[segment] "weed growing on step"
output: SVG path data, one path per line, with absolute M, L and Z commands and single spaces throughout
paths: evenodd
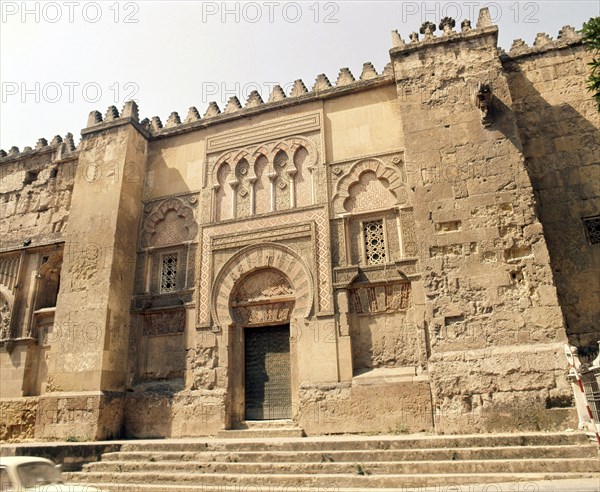
M 388 433 L 393 435 L 410 434 L 410 430 L 407 425 L 400 422 L 397 422 L 395 426 L 388 429 Z

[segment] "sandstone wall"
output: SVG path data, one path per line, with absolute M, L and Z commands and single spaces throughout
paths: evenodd
M 600 116 L 585 84 L 592 55 L 577 41 L 566 43 L 561 39 L 534 47 L 514 49 L 503 60 L 513 101 L 513 107 L 524 149 L 526 169 L 531 179 L 537 202 L 537 212 L 543 225 L 560 302 L 565 316 L 569 341 L 580 348 L 584 356 L 587 349 L 596 349 L 600 334 L 598 323 L 600 316 L 600 246 L 589 241 L 583 218 L 600 215 Z
M 4 398 L 0 399 L 0 415 L 3 417 L 0 420 L 0 441 L 19 441 L 25 439 L 30 439 L 34 437 L 35 423 L 38 404 L 38 397 L 31 397 L 29 398 Z
M 41 146 L 35 150 L 7 156 L 0 161 L 0 250 L 17 249 L 22 248 L 24 240 L 29 239 L 32 246 L 57 242 L 64 240 L 64 231 L 69 215 L 74 178 L 77 165 L 77 152 L 63 143 L 57 141 L 54 145 Z
M 436 415 L 462 415 L 458 418 L 438 420 L 437 430 L 444 432 L 467 432 L 482 426 L 476 407 L 492 412 L 531 397 L 530 409 L 555 406 L 570 394 L 561 357 L 561 345 L 566 338 L 542 227 L 535 214 L 533 189 L 526 171 L 507 80 L 496 49 L 497 29 L 483 18 L 477 29 L 456 34 L 451 38 L 445 34 L 392 50 L 405 140 L 408 181 L 415 190 L 415 216 L 426 303 L 423 322 L 430 346 L 429 372 Z M 481 114 L 475 103 L 475 93 L 486 80 L 493 89 L 492 114 Z

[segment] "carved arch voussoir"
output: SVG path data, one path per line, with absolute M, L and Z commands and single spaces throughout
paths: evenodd
M 270 268 L 278 270 L 286 276 L 293 288 L 296 300 L 292 317 L 302 317 L 307 318 L 311 314 L 314 301 L 314 284 L 310 270 L 300 256 L 288 247 L 274 243 L 266 243 L 246 247 L 230 258 L 223 266 L 215 278 L 212 288 L 212 301 L 211 308 L 213 323 L 218 326 L 228 325 L 232 323 L 232 315 L 230 309 L 230 298 L 239 283 L 251 273 L 264 268 Z
M 185 239 L 187 241 L 193 240 L 196 236 L 198 229 L 193 209 L 185 204 L 178 198 L 169 198 L 159 203 L 151 213 L 147 217 L 144 222 L 142 238 L 142 246 L 147 247 L 151 246 L 157 233 L 156 228 L 159 223 L 163 221 L 168 213 L 174 211 L 182 222 L 187 232 Z
M 273 147 L 272 152 L 274 156 L 280 149 L 287 153 L 289 158 L 293 161 L 297 150 L 302 147 L 303 147 L 307 150 L 309 157 L 308 167 L 315 165 L 318 159 L 318 154 L 312 142 L 305 138 L 297 136 L 295 137 L 291 137 L 277 142 Z
M 344 205 L 345 200 L 350 196 L 349 191 L 352 186 L 358 183 L 362 175 L 366 172 L 373 172 L 380 179 L 386 180 L 389 184 L 389 189 L 396 199 L 399 205 L 406 199 L 406 193 L 404 188 L 401 174 L 394 168 L 386 165 L 378 159 L 374 158 L 366 158 L 358 161 L 352 165 L 348 172 L 341 176 L 336 185 L 336 191 L 333 197 L 334 209 L 335 213 L 338 214 L 346 212 Z

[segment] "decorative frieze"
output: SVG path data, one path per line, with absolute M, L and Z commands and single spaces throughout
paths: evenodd
M 228 132 L 221 132 L 215 136 L 207 138 L 207 153 L 212 153 L 230 149 L 258 142 L 262 142 L 277 138 L 281 138 L 287 136 L 316 130 L 320 130 L 322 117 L 320 112 L 314 112 L 297 116 L 284 118 L 273 120 L 267 123 L 239 130 L 235 130 Z
M 373 286 L 357 287 L 350 289 L 350 296 L 351 302 L 350 304 L 351 312 L 358 314 L 370 314 L 402 311 L 408 309 L 410 302 L 411 283 L 407 282 L 396 283 Z
M 183 333 L 185 326 L 185 310 L 181 309 L 176 310 L 171 310 L 148 314 L 143 314 L 143 336 L 156 336 Z

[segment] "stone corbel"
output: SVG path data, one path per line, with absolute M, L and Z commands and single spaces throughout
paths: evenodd
M 474 96 L 474 103 L 481 113 L 481 121 L 484 127 L 490 126 L 492 122 L 492 104 L 493 96 L 491 84 L 488 80 L 484 83 L 478 83 Z

